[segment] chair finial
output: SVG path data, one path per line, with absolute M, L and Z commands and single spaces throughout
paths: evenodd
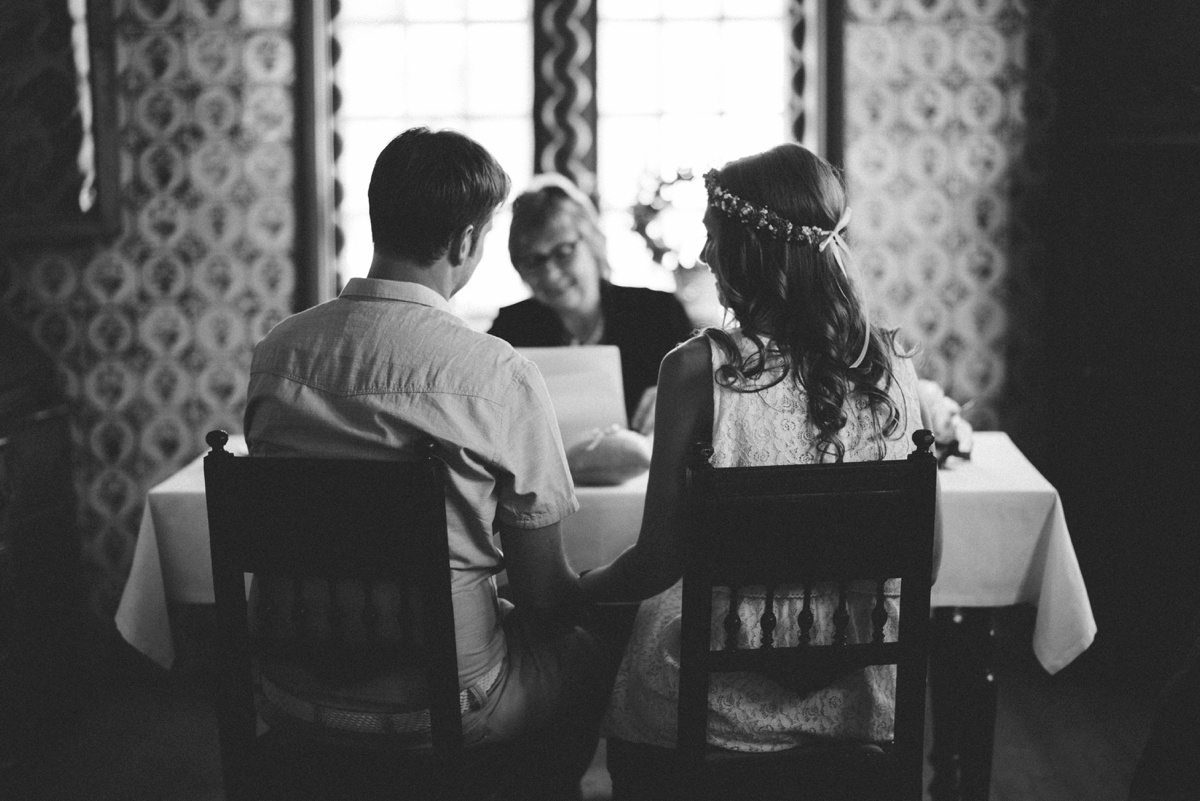
M 925 455 L 931 455 L 931 449 L 935 441 L 933 433 L 927 429 L 919 429 L 911 436 L 918 453 Z
M 223 430 L 212 430 L 206 434 L 205 441 L 209 445 L 213 452 L 217 452 L 226 453 L 225 446 L 228 442 L 229 436 L 227 432 Z

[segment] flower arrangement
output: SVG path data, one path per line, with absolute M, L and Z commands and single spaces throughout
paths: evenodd
M 630 209 L 633 220 L 633 229 L 644 241 L 654 262 L 672 271 L 691 269 L 697 261 L 704 236 L 700 222 L 705 202 L 704 187 L 694 180 L 694 171 L 687 167 L 680 167 L 669 173 L 643 176 L 637 199 Z
M 950 457 L 970 458 L 973 430 L 972 426 L 963 418 L 962 414 L 966 407 L 960 405 L 946 394 L 940 385 L 930 380 L 919 379 L 917 389 L 923 427 L 928 429 L 934 434 L 935 448 L 939 465 L 944 467 Z
M 706 189 L 691 167 L 679 167 L 664 173 L 647 173 L 643 176 L 636 200 L 630 207 L 634 231 L 641 237 L 654 263 L 670 272 L 676 284 L 676 294 L 697 326 L 721 325 L 723 315 L 712 276 L 699 259 L 707 234 L 701 222 L 707 203 Z

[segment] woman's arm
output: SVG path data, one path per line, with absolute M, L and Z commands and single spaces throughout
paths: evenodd
M 711 425 L 712 368 L 710 347 L 706 336 L 697 336 L 667 354 L 660 366 L 655 417 L 657 422 L 642 524 L 637 542 L 609 564 L 591 571 L 581 578 L 584 595 L 590 601 L 640 600 L 666 590 L 682 575 L 682 556 L 685 539 L 683 500 L 686 467 L 698 428 L 708 436 Z

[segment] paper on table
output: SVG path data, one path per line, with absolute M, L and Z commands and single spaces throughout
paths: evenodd
M 568 449 L 574 444 L 590 435 L 594 429 L 605 429 L 614 424 L 627 428 L 619 349 L 614 344 L 539 348 L 518 348 L 517 351 L 535 363 L 544 378 L 559 425 L 564 447 Z

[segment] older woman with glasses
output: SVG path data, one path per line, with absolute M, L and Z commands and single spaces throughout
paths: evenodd
M 508 248 L 513 265 L 532 292 L 532 298 L 501 309 L 489 333 L 518 346 L 553 346 L 577 344 L 613 344 L 620 348 L 627 415 L 632 428 L 648 435 L 654 427 L 654 400 L 660 362 L 666 353 L 693 334 L 694 327 L 680 301 L 671 293 L 614 285 L 608 281 L 609 268 L 598 214 L 591 200 L 573 184 L 558 174 L 537 175 L 528 188 L 514 200 Z

